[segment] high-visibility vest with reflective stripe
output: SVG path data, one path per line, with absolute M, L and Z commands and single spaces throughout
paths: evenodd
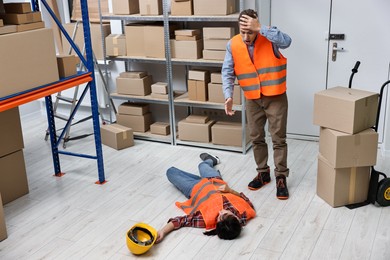
M 243 41 L 241 35 L 234 36 L 231 41 L 231 49 L 234 62 L 234 70 L 238 80 L 239 84 L 244 92 L 245 97 L 248 99 L 257 99 L 261 97 L 261 95 L 270 96 L 283 94 L 286 90 L 286 74 L 287 60 L 279 51 L 280 58 L 275 57 L 273 50 L 272 43 L 262 35 L 258 34 L 254 44 L 253 63 L 248 52 L 247 46 Z
M 223 200 L 222 195 L 228 199 L 235 209 L 237 209 L 240 214 L 246 212 L 248 220 L 254 217 L 256 214 L 253 208 L 242 198 L 233 194 L 229 193 L 223 193 L 218 191 L 218 187 L 227 183 L 222 180 L 213 178 L 211 179 L 203 178 L 199 183 L 194 186 L 192 190 L 190 199 L 182 203 L 176 201 L 176 206 L 183 210 L 186 214 L 190 214 L 194 213 L 199 210 L 201 213 L 205 222 L 207 230 L 216 228 L 217 219 L 219 211 L 223 209 Z

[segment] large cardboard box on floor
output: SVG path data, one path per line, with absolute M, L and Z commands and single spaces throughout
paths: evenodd
M 109 56 L 126 56 L 127 52 L 126 51 L 126 36 L 122 34 L 111 34 L 105 38 L 106 48 L 106 55 Z
M 126 78 L 118 77 L 116 78 L 117 92 L 118 94 L 133 95 L 143 96 L 148 95 L 151 93 L 151 85 L 153 80 L 151 75 L 148 75 L 142 78 Z
M 135 14 L 139 13 L 139 0 L 112 0 L 112 8 L 113 14 Z
M 352 89 L 344 87 L 335 87 L 315 93 L 314 100 L 314 113 L 313 124 L 351 134 L 354 134 L 369 128 L 375 125 L 376 118 L 378 107 L 378 94 L 372 92 L 356 89 Z
M 188 16 L 193 15 L 193 0 L 181 1 L 179 1 L 171 0 L 171 15 L 174 16 Z
M 319 150 L 320 154 L 335 168 L 370 166 L 375 165 L 377 160 L 378 140 L 378 133 L 371 129 L 367 129 L 353 135 L 326 128 L 321 127 L 320 131 Z
M 6 226 L 4 213 L 2 200 L 1 195 L 1 191 L 0 193 L 0 241 L 2 241 L 7 238 L 7 231 Z
M 236 1 L 234 0 L 211 0 L 213 1 L 207 0 L 194 0 L 194 15 L 227 15 L 236 12 Z
M 117 123 L 124 126 L 132 128 L 134 132 L 145 132 L 149 130 L 152 122 L 152 116 L 149 112 L 141 116 L 139 115 L 118 114 L 117 115 Z
M 18 107 L 16 107 L 11 109 L 0 112 L 0 122 L 2 122 L 0 125 L 0 158 L 6 155 L 14 152 L 24 148 L 24 145 L 21 125 L 19 111 Z
M 0 35 L 0 55 L 2 62 L 0 62 L 0 97 L 4 97 L 54 82 L 59 80 L 54 39 L 53 33 L 51 29 L 38 29 L 24 32 Z
M 317 187 L 317 195 L 333 207 L 337 207 L 357 203 L 364 202 L 367 198 L 369 186 L 370 174 L 370 166 L 361 167 L 335 168 L 320 154 L 318 158 Z
M 117 124 L 111 124 L 109 125 L 102 125 L 101 128 L 101 136 L 102 144 L 106 145 L 117 150 L 119 150 L 130 147 L 134 145 L 133 133 L 133 129 Z
M 190 122 L 185 119 L 180 121 L 179 120 L 178 127 L 179 139 L 185 141 L 191 141 L 198 142 L 209 143 L 211 139 L 211 128 L 214 123 L 215 122 L 211 120 L 205 123 L 196 123 Z
M 93 52 L 98 60 L 103 60 L 104 56 L 102 41 L 105 38 L 111 33 L 110 24 L 101 24 L 103 25 L 91 23 L 90 26 L 91 39 Z M 78 47 L 81 53 L 84 46 L 84 35 L 83 26 L 81 22 L 77 28 L 74 42 Z M 68 23 L 63 25 L 68 34 L 69 34 L 72 38 L 76 23 Z M 62 41 L 64 54 L 68 54 L 69 52 L 70 45 L 68 41 L 62 33 Z M 72 49 L 72 54 L 76 54 Z
M 3 204 L 6 204 L 28 193 L 29 191 L 25 165 L 24 159 L 23 150 L 20 150 L 2 157 L 0 157 L 0 192 L 2 196 Z
M 162 5 L 163 7 L 162 1 L 164 0 L 139 0 L 139 4 L 140 14 L 143 15 L 161 15 L 163 12 Z
M 243 139 L 242 138 L 243 128 L 241 123 L 234 122 L 230 122 L 218 121 L 211 127 L 212 139 L 211 139 L 213 144 L 231 146 L 242 147 L 242 143 Z M 249 141 L 249 129 L 247 126 L 245 130 L 246 132 L 246 136 Z

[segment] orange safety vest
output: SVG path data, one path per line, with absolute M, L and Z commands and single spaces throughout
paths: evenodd
M 219 215 L 219 211 L 223 209 L 223 200 L 222 196 L 224 196 L 228 199 L 235 209 L 237 209 L 240 214 L 246 212 L 248 220 L 256 216 L 256 214 L 254 210 L 245 200 L 240 197 L 230 193 L 221 193 L 218 189 L 219 186 L 226 184 L 226 182 L 222 180 L 213 178 L 211 179 L 203 178 L 200 182 L 193 187 L 191 194 L 191 198 L 183 203 L 178 202 L 174 203 L 187 214 L 192 214 L 199 210 L 201 213 L 205 222 L 207 230 L 211 229 L 215 229 L 218 215 Z
M 275 57 L 273 50 L 272 43 L 265 37 L 259 34 L 258 34 L 254 44 L 253 63 L 248 52 L 247 46 L 243 41 L 241 35 L 234 36 L 231 41 L 231 49 L 234 62 L 234 70 L 238 80 L 239 84 L 244 92 L 245 97 L 248 99 L 257 99 L 261 97 L 261 95 L 270 96 L 279 95 L 286 92 L 286 74 L 287 60 L 279 51 L 280 58 Z

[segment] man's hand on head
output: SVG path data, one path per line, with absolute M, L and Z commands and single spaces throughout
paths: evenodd
M 261 24 L 259 23 L 258 18 L 253 18 L 247 15 L 242 15 L 240 18 L 240 26 L 241 30 L 251 30 L 249 31 L 259 32 L 261 28 Z

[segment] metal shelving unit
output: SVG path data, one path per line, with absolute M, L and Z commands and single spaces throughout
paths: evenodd
M 245 100 L 242 96 L 243 105 L 235 105 L 233 109 L 241 112 L 243 130 L 242 133 L 242 146 L 238 147 L 215 145 L 211 143 L 202 143 L 182 141 L 177 138 L 176 131 L 175 106 L 179 106 L 193 108 L 204 108 L 224 110 L 224 104 L 218 103 L 193 101 L 188 99 L 185 94 L 174 98 L 172 86 L 172 65 L 211 67 L 221 67 L 224 61 L 199 59 L 181 59 L 171 58 L 171 51 L 169 33 L 169 22 L 219 22 L 236 23 L 238 19 L 238 13 L 224 16 L 170 16 L 168 12 L 168 4 L 169 0 L 163 0 L 163 15 L 153 16 L 142 16 L 138 14 L 132 15 L 106 15 L 101 17 L 102 20 L 118 20 L 122 21 L 122 28 L 125 22 L 158 21 L 163 21 L 164 27 L 165 59 L 161 58 L 136 57 L 132 56 L 119 56 L 111 59 L 116 61 L 133 62 L 164 64 L 166 65 L 167 82 L 169 87 L 168 92 L 169 97 L 168 101 L 154 100 L 147 97 L 140 97 L 121 95 L 113 92 L 110 96 L 115 99 L 129 100 L 136 102 L 143 102 L 165 104 L 169 105 L 171 132 L 171 144 L 175 145 L 179 144 L 186 145 L 241 152 L 245 154 L 252 146 L 248 143 L 245 131 L 246 124 L 245 111 Z M 244 0 L 239 0 L 239 6 L 240 12 L 244 7 Z M 136 138 L 144 139 L 143 135 L 139 136 L 137 132 Z M 150 139 L 154 141 L 161 141 L 152 137 Z
M 45 100 L 50 137 L 53 163 L 55 176 L 62 176 L 63 172 L 61 171 L 59 154 L 64 155 L 93 159 L 97 160 L 98 176 L 97 184 L 102 184 L 106 182 L 104 172 L 102 148 L 101 143 L 98 106 L 94 72 L 94 65 L 90 32 L 87 0 L 80 0 L 82 13 L 85 45 L 86 59 L 81 53 L 77 46 L 72 42 L 71 38 L 66 32 L 45 0 L 40 0 L 70 43 L 75 50 L 80 59 L 87 68 L 87 72 L 81 72 L 74 76 L 63 79 L 53 83 L 38 87 L 0 99 L 0 112 L 29 102 L 40 98 L 45 97 Z M 59 137 L 57 139 L 51 94 L 83 84 L 87 84 L 75 108 L 69 118 L 73 118 L 88 90 L 90 92 L 92 116 L 95 142 L 96 155 L 92 155 L 76 153 L 66 151 L 62 151 L 58 149 L 61 140 L 70 124 L 70 121 L 68 121 Z M 39 0 L 31 0 L 32 10 L 39 11 Z

